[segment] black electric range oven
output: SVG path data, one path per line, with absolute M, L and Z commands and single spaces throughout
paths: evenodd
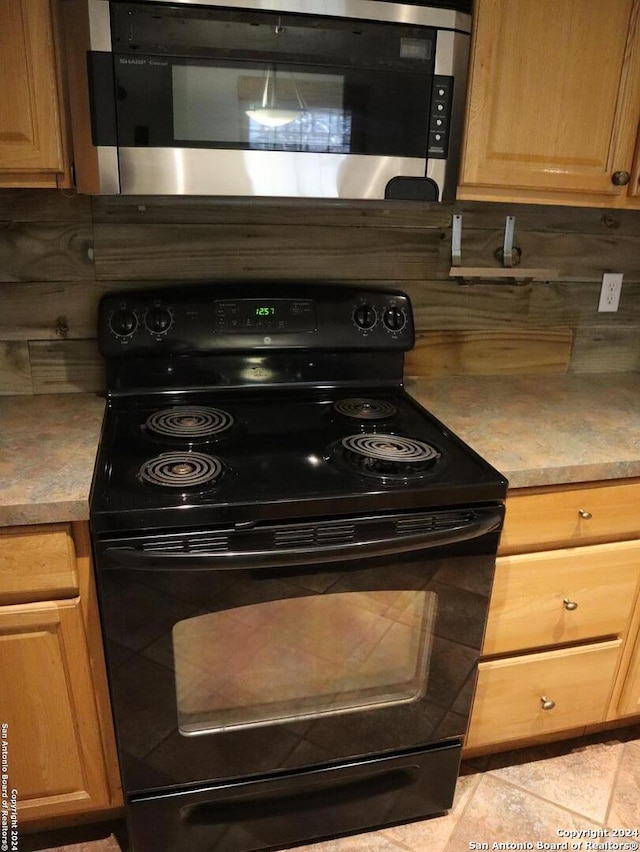
M 285 847 L 442 813 L 451 807 L 473 692 L 504 509 L 507 481 L 403 390 L 404 353 L 415 342 L 411 304 L 403 293 L 316 284 L 286 285 L 266 282 L 205 285 L 109 294 L 100 301 L 98 337 L 107 368 L 108 402 L 92 488 L 91 519 L 100 609 L 132 852 L 248 852 Z

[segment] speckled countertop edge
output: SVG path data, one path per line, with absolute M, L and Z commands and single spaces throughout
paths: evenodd
M 62 394 L 54 395 L 0 397 L 0 526 L 33 524 L 85 520 L 89 519 L 89 493 L 105 404 L 104 399 L 92 394 Z
M 640 373 L 555 376 L 466 377 L 406 380 L 406 391 L 509 479 L 510 488 L 587 482 L 640 476 Z M 89 516 L 89 494 L 105 404 L 103 399 L 90 393 L 40 396 L 0 397 L 0 526 L 87 520 Z

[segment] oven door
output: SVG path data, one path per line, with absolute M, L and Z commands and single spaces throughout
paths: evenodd
M 111 693 L 125 789 L 129 794 L 182 785 L 208 784 L 425 746 L 464 735 L 474 686 L 475 666 L 483 636 L 503 507 L 377 515 L 320 522 L 242 525 L 232 529 L 96 540 L 96 566 Z

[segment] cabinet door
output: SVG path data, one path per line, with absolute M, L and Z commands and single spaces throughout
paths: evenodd
M 20 821 L 88 811 L 109 806 L 109 792 L 106 778 L 105 761 L 98 725 L 91 670 L 78 598 L 66 601 L 0 607 L 0 668 L 3 688 L 0 693 L 0 720 L 4 726 L 2 730 L 3 753 L 8 768 L 9 788 L 18 790 L 18 815 Z
M 631 172 L 640 111 L 640 59 L 638 48 L 639 0 L 524 0 L 477 0 L 464 157 L 459 198 L 499 197 L 527 199 L 526 191 L 535 191 L 598 194 L 605 203 L 627 195 L 627 187 L 613 186 L 612 175 L 617 171 Z M 473 191 L 471 187 L 487 187 L 487 193 Z
M 11 172 L 23 172 L 24 180 L 17 174 L 10 180 L 16 185 L 30 185 L 32 172 L 62 173 L 64 169 L 61 139 L 57 70 L 51 9 L 48 0 L 4 0 L 0 5 L 0 77 L 2 84 L 0 95 L 0 186 L 7 183 L 2 173 Z

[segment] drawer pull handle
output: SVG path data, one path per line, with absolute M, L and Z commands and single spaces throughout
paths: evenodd
M 579 509 L 578 511 L 581 518 L 587 520 L 591 519 L 593 514 L 588 511 L 583 509 Z
M 545 696 L 541 696 L 541 705 L 543 710 L 548 711 L 554 709 L 556 705 L 554 700 L 550 699 Z
M 568 611 L 575 611 L 578 607 L 578 603 L 567 598 L 564 598 L 563 601 L 564 608 Z

